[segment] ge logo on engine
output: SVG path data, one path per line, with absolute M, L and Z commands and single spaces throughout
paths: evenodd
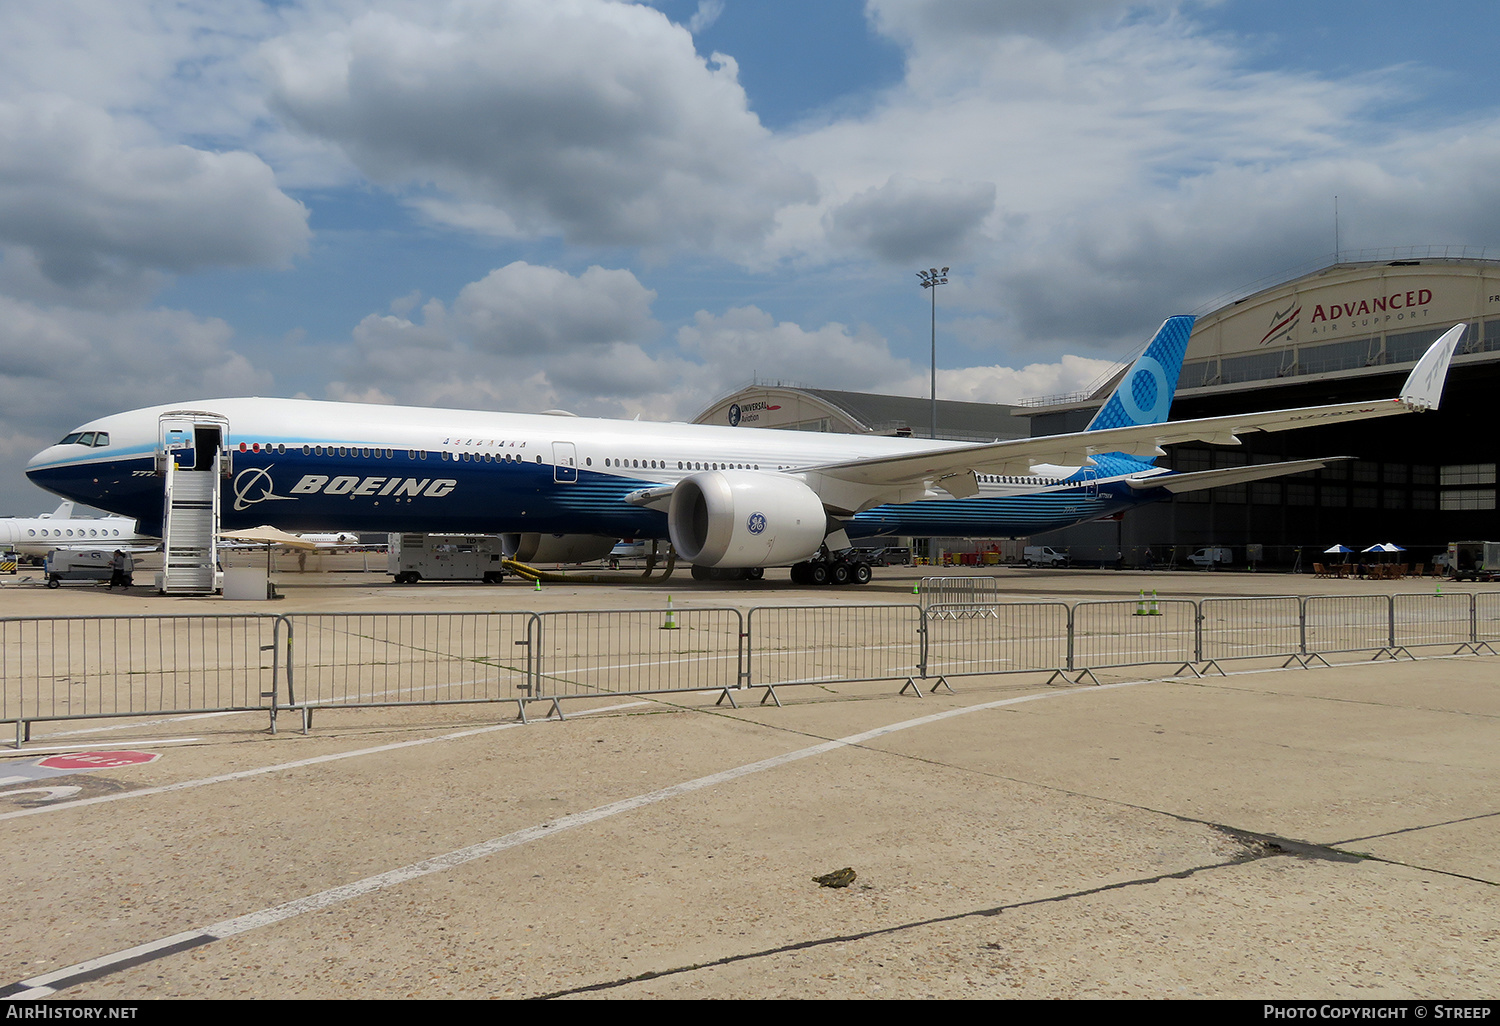
M 758 535 L 765 531 L 767 524 L 766 518 L 763 513 L 755 512 L 750 515 L 747 520 L 747 528 L 751 534 Z

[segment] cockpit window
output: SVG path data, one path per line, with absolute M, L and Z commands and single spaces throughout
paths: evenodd
M 73 444 L 79 442 L 82 434 L 81 432 L 74 432 L 70 433 L 60 440 L 59 445 L 64 445 Z
M 78 444 L 86 446 L 93 446 L 94 442 L 95 434 L 94 432 L 85 432 L 78 437 Z
M 94 447 L 102 447 L 109 445 L 109 434 L 106 432 L 96 432 L 93 444 Z

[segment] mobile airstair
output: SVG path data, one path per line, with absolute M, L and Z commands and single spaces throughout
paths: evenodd
M 177 410 L 162 416 L 157 462 L 164 485 L 162 526 L 164 565 L 158 589 L 166 594 L 187 595 L 210 594 L 217 590 L 217 553 L 220 518 L 220 482 L 229 472 L 229 456 L 223 444 L 228 425 L 220 416 Z

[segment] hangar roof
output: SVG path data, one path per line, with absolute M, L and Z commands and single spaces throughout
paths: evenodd
M 783 385 L 750 385 L 720 399 L 695 418 L 695 423 L 736 424 L 745 426 L 828 431 L 846 433 L 930 436 L 931 399 Z M 1028 436 L 1027 421 L 1013 414 L 1017 408 L 1006 404 L 938 400 L 938 437 L 956 440 L 993 440 Z
M 1455 366 L 1500 359 L 1500 260 L 1462 256 L 1415 255 L 1405 250 L 1401 258 L 1339 262 L 1240 297 L 1197 317 L 1176 392 L 1185 397 L 1271 388 L 1295 382 L 1360 378 L 1410 366 L 1441 333 L 1460 321 L 1470 324 L 1455 359 Z M 1110 394 L 1128 365 L 1127 360 L 1091 396 L 1071 396 L 1059 402 L 1022 401 L 1037 414 L 1096 407 Z

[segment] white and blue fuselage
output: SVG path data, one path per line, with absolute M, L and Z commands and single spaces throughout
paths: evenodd
M 808 468 L 901 454 L 953 450 L 954 442 L 773 430 L 239 397 L 150 408 L 99 418 L 69 434 L 109 437 L 106 445 L 57 444 L 35 455 L 26 469 L 32 481 L 54 493 L 137 519 L 148 534 L 162 519 L 158 419 L 174 410 L 214 414 L 226 421 L 230 469 L 221 486 L 221 520 L 226 531 L 269 524 L 289 531 L 342 530 L 377 532 L 478 533 L 534 532 L 666 539 L 667 513 L 625 501 L 632 492 L 673 484 L 695 473 L 729 470 L 795 476 Z M 1027 535 L 1097 518 L 1141 502 L 1145 497 L 1120 483 L 1125 476 L 1159 472 L 1151 463 L 1122 457 L 1096 457 L 1093 468 L 1036 465 L 1023 474 L 977 474 L 978 493 L 962 500 L 941 492 L 930 501 L 879 504 L 845 518 L 850 538 L 897 534 L 973 536 Z
M 1440 337 L 1412 370 L 1399 397 L 1388 400 L 1168 422 L 1168 415 L 1193 318 L 1169 317 L 1084 432 L 974 444 L 886 437 L 260 398 L 232 398 L 142 409 L 93 420 L 33 457 L 26 470 L 32 481 L 56 494 L 138 520 L 142 533 L 159 533 L 164 515 L 164 467 L 218 470 L 220 524 L 225 531 L 268 525 L 290 531 L 510 534 L 603 540 L 602 555 L 620 538 L 670 539 L 680 554 L 697 565 L 722 568 L 786 565 L 860 538 L 895 536 L 1026 537 L 1107 516 L 1163 495 L 1318 469 L 1327 459 L 1235 467 L 1181 474 L 1154 466 L 1164 445 L 1190 440 L 1237 445 L 1239 432 L 1280 430 L 1436 408 L 1463 324 Z

